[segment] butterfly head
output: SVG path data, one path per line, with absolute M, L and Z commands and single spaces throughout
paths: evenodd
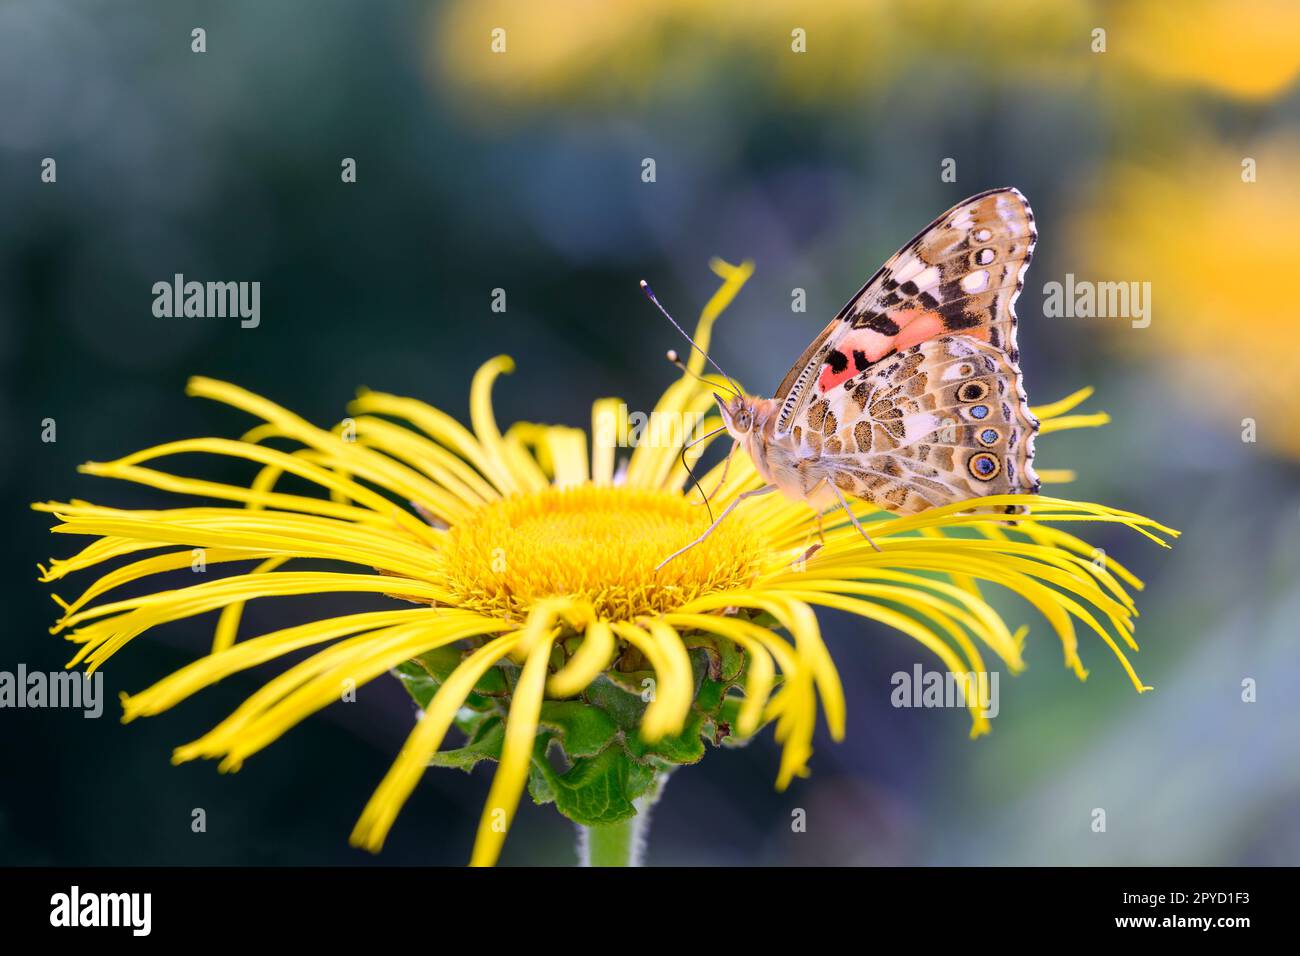
M 718 404 L 724 425 L 733 438 L 739 441 L 745 441 L 749 435 L 758 425 L 758 400 L 742 395 L 737 395 L 728 397 L 715 393 L 715 399 Z

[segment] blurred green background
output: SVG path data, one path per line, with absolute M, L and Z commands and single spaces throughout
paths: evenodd
M 1060 647 L 1041 620 L 1008 603 L 1013 624 L 1030 622 L 1026 674 L 1004 681 L 993 734 L 972 743 L 963 711 L 892 709 L 890 674 L 931 660 L 903 635 L 827 612 L 822 620 L 849 697 L 849 738 L 839 746 L 819 735 L 812 777 L 777 795 L 771 735 L 674 775 L 654 816 L 651 864 L 1294 864 L 1300 861 L 1300 535 L 1300 347 L 1294 279 L 1300 211 L 1300 8 L 1290 3 L 914 3 L 460 2 L 93 3 L 44 0 L 0 4 L 0 427 L 15 439 L 0 454 L 10 542 L 2 554 L 6 616 L 0 670 L 59 668 L 70 652 L 45 630 L 56 614 L 34 564 L 71 550 L 26 503 L 77 497 L 125 507 L 171 507 L 164 493 L 75 474 L 75 466 L 184 436 L 237 436 L 249 422 L 227 408 L 183 398 L 192 373 L 231 380 L 328 425 L 359 385 L 412 395 L 463 417 L 472 369 L 503 350 L 520 364 L 496 389 L 498 418 L 588 424 L 591 399 L 611 394 L 648 409 L 673 374 L 660 356 L 679 343 L 636 288 L 644 276 L 680 318 L 690 321 L 716 285 L 708 257 L 756 260 L 757 274 L 718 325 L 714 354 L 734 377 L 768 394 L 809 340 L 883 259 L 951 203 L 987 187 L 1017 185 L 1034 204 L 1041 238 L 1019 307 L 1026 387 L 1038 404 L 1093 383 L 1114 425 L 1042 438 L 1039 465 L 1077 470 L 1077 482 L 1050 491 L 1148 514 L 1185 532 L 1171 553 L 1130 534 L 1090 529 L 1085 535 L 1145 579 L 1135 667 L 1155 691 L 1139 697 L 1101 642 L 1081 637 L 1086 685 L 1062 668 Z M 98 721 L 65 711 L 0 710 L 0 864 L 460 864 L 466 860 L 489 776 L 435 770 L 418 789 L 378 859 L 346 846 L 350 826 L 410 728 L 414 709 L 395 680 L 380 680 L 296 729 L 233 776 L 204 763 L 170 767 L 170 749 L 212 727 L 277 668 L 233 678 L 163 716 L 121 727 L 112 698 Z M 262 282 L 261 327 L 243 330 L 236 319 L 155 319 L 150 287 L 179 272 L 196 279 Z M 141 689 L 206 649 L 215 620 L 207 615 L 149 633 L 106 669 L 106 695 Z M 1042 317 L 1043 283 L 1078 278 L 1152 283 L 1152 322 Z M 571 862 L 572 827 L 550 808 L 522 807 L 503 862 Z M 366 604 L 359 598 L 251 604 L 247 633 Z M 358 182 L 340 183 L 342 158 L 357 159 Z M 39 180 L 43 158 L 57 159 L 57 184 Z M 207 810 L 208 833 L 189 831 L 194 807 Z M 490 312 L 492 289 L 507 290 L 508 312 Z M 808 832 L 791 833 L 793 809 L 808 810 Z M 808 313 L 790 311 L 793 288 L 806 289 Z M 206 29 L 207 53 L 190 52 L 193 28 Z M 57 420 L 57 443 L 39 440 L 44 418 Z M 1258 702 L 1241 702 L 1244 678 L 1258 682 Z M 1089 829 L 1096 807 L 1107 810 L 1107 833 Z M 956 160 L 957 182 L 940 181 L 943 159 Z M 791 51 L 793 29 L 806 30 L 806 54 Z M 496 27 L 506 29 L 506 53 L 490 52 Z M 656 160 L 656 182 L 641 181 L 643 158 Z

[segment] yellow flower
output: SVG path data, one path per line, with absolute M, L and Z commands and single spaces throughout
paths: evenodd
M 498 692 L 502 728 L 499 758 L 470 862 L 494 864 L 530 773 L 544 705 L 589 693 L 603 677 L 645 665 L 657 687 L 640 720 L 639 739 L 649 745 L 683 731 L 697 695 L 689 648 L 708 638 L 742 650 L 747 660 L 732 733 L 745 738 L 770 721 L 783 748 L 776 786 L 806 773 L 819 702 L 833 738 L 845 734 L 845 697 L 812 608 L 837 608 L 896 628 L 925 646 L 957 676 L 983 673 L 985 652 L 1019 672 L 1024 629 L 1013 632 L 981 595 L 980 584 L 996 584 L 1024 597 L 1045 616 L 1063 644 L 1066 665 L 1086 677 L 1077 649 L 1076 621 L 1109 644 L 1138 690 L 1144 690 L 1120 645 L 1133 647 L 1132 574 L 1053 524 L 1086 521 L 1119 522 L 1158 542 L 1174 532 L 1136 514 L 1044 496 L 1004 496 L 942 507 L 902 520 L 859 503 L 856 511 L 882 550 L 871 549 L 842 515 L 827 522 L 824 548 L 801 562 L 817 531 L 810 508 L 774 497 L 747 503 L 712 536 L 656 573 L 654 565 L 700 533 L 708 519 L 688 489 L 678 441 L 642 442 L 621 462 L 609 431 L 623 406 L 612 398 L 594 403 L 592 449 L 582 429 L 522 424 L 500 433 L 489 392 L 513 363 L 500 356 L 484 364 L 472 378 L 470 431 L 444 413 L 412 399 L 363 391 L 340 426 L 326 431 L 234 385 L 196 377 L 187 391 L 244 410 L 262 422 L 237 441 L 212 438 L 172 442 L 82 470 L 173 492 L 230 502 L 230 506 L 125 511 L 76 501 L 35 505 L 58 519 L 54 532 L 95 537 L 80 553 L 41 569 L 45 582 L 116 559 L 128 559 L 68 603 L 53 630 L 79 646 L 70 664 L 96 669 L 149 627 L 220 609 L 213 651 L 136 695 L 123 695 L 124 721 L 158 713 L 227 676 L 303 648 L 316 653 L 273 679 L 208 734 L 176 750 L 175 761 L 214 757 L 229 771 L 353 687 L 441 648 L 455 658 L 356 825 L 353 843 L 380 849 L 398 812 L 463 712 L 494 671 L 508 675 L 508 693 Z M 354 613 L 237 640 L 240 615 L 247 599 L 324 592 L 377 592 L 402 600 L 389 610 Z M 262 466 L 248 487 L 174 475 L 148 466 L 156 459 L 192 452 L 242 458 Z M 146 576 L 192 566 L 199 548 L 206 565 L 254 561 L 247 570 L 203 583 L 113 601 L 110 591 Z M 653 426 L 712 408 L 711 388 L 685 375 L 668 387 L 650 418 Z M 697 338 L 706 348 L 712 324 L 753 270 L 714 261 L 723 283 L 701 315 Z M 1066 415 L 1089 394 L 1087 390 L 1037 411 L 1045 431 L 1104 422 L 1105 416 Z M 759 481 L 749 461 L 738 455 L 713 503 L 722 506 Z M 997 521 L 970 512 L 976 504 L 1023 504 L 1027 512 Z M 294 476 L 330 492 L 321 498 L 278 488 L 283 476 Z M 300 559 L 336 561 L 353 571 L 289 570 L 284 564 Z M 989 730 L 976 695 L 971 693 L 972 736 Z M 271 440 L 296 444 L 292 452 L 271 448 Z M 687 452 L 696 461 L 707 442 Z
M 627 0 L 599 5 L 581 0 L 553 0 L 545 4 L 523 4 L 507 0 L 459 0 L 442 6 L 432 32 L 440 88 L 494 96 L 493 110 L 474 110 L 474 120 L 492 123 L 515 102 L 618 101 L 625 96 L 690 89 L 699 85 L 701 74 L 720 71 L 734 58 L 748 83 L 760 83 L 780 94 L 810 100 L 834 96 L 860 96 L 903 74 L 910 64 L 939 62 L 1040 83 L 1076 78 L 1089 68 L 1089 31 L 1097 18 L 1086 0 L 1061 0 L 1049 6 L 1030 0 L 1008 0 L 956 5 L 938 0 L 913 0 L 907 3 L 864 3 L 859 0 L 825 0 L 817 4 L 788 0 L 716 0 L 705 5 L 694 0 Z
M 1115 18 L 1110 33 L 1116 52 L 1130 65 L 1165 82 L 1201 87 L 1245 100 L 1265 101 L 1286 92 L 1300 74 L 1300 45 L 1294 41 L 1300 28 L 1300 8 L 1290 0 L 1189 0 L 1176 4 L 1147 1 L 1117 5 L 1109 14 Z
M 1106 322 L 1117 351 L 1155 360 L 1197 413 L 1235 430 L 1254 420 L 1260 442 L 1293 458 L 1300 458 L 1300 430 L 1294 426 L 1300 407 L 1295 382 L 1300 379 L 1300 353 L 1284 346 L 1300 320 L 1300 307 L 1278 288 L 1277 279 L 1294 269 L 1294 222 L 1300 214 L 1300 185 L 1286 172 L 1300 146 L 1295 136 L 1264 137 L 1234 151 L 1197 138 L 1176 141 L 1174 151 L 1155 155 L 1144 164 L 1128 163 L 1109 171 L 1103 183 L 1105 200 L 1077 212 L 1072 240 L 1083 272 L 1090 278 L 1149 281 L 1156 302 L 1148 328 L 1131 328 L 1129 322 Z

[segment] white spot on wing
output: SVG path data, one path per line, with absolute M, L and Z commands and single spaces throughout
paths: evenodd
M 948 381 L 961 379 L 965 377 L 969 374 L 969 368 L 966 370 L 967 374 L 963 376 L 963 369 L 961 364 L 957 363 L 952 363 L 945 366 L 941 378 L 942 381 Z
M 943 423 L 939 417 L 932 413 L 916 413 L 904 416 L 902 423 L 905 435 L 899 443 L 900 447 L 905 447 L 913 445 L 928 438 L 941 428 Z
M 910 280 L 923 270 L 924 264 L 915 256 L 908 256 L 908 258 L 902 260 L 898 266 L 893 269 L 893 278 L 900 284 Z
M 987 270 L 981 270 L 967 274 L 960 281 L 960 286 L 966 293 L 971 294 L 979 293 L 988 287 L 989 278 L 989 274 Z
M 930 266 L 918 274 L 914 280 L 919 290 L 926 290 L 938 284 L 941 279 L 941 274 L 939 269 L 935 266 Z

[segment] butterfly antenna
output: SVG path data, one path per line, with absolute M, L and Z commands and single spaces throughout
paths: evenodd
M 667 360 L 686 375 L 695 379 L 712 388 L 719 385 L 721 383 L 710 382 L 690 369 L 687 365 L 683 363 L 677 350 L 669 349 L 666 354 Z M 726 385 L 720 386 L 739 395 L 740 393 Z
M 705 492 L 699 480 L 686 460 L 686 451 L 689 446 L 684 444 L 680 450 L 679 456 L 681 463 L 690 476 L 692 482 L 701 495 L 703 501 L 709 514 L 710 524 L 712 524 L 714 520 L 708 496 Z
M 730 385 L 733 392 L 739 396 L 744 393 L 731 378 L 691 337 L 673 318 L 659 301 L 644 278 L 640 283 L 640 287 L 646 296 L 691 345 L 699 353 L 725 378 Z

